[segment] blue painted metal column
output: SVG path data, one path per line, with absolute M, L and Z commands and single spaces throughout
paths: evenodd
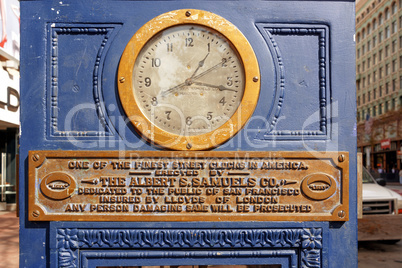
M 115 1 L 97 0 L 79 1 L 21 0 L 21 120 L 19 197 L 20 203 L 20 267 L 89 267 L 114 266 L 279 264 L 283 267 L 357 267 L 357 230 L 355 96 L 354 1 L 151 1 Z M 346 152 L 349 172 L 345 184 L 336 182 L 337 189 L 348 186 L 340 198 L 346 198 L 348 210 L 336 212 L 337 220 L 310 219 L 306 220 L 268 220 L 254 220 L 170 221 L 141 221 L 135 220 L 114 221 L 111 216 L 104 221 L 69 218 L 36 221 L 41 211 L 29 210 L 30 202 L 39 201 L 35 193 L 42 196 L 44 191 L 29 169 L 34 161 L 43 161 L 31 151 L 52 151 L 67 155 L 72 152 L 151 152 L 156 155 L 166 151 L 143 140 L 128 119 L 119 96 L 118 71 L 123 52 L 133 35 L 145 24 L 161 14 L 180 9 L 206 10 L 231 22 L 247 39 L 253 49 L 259 64 L 261 86 L 256 108 L 247 123 L 235 136 L 210 151 L 217 152 L 242 152 L 263 153 L 267 157 L 284 152 L 302 152 L 320 159 L 327 152 Z M 335 165 L 346 160 L 341 156 L 329 161 Z

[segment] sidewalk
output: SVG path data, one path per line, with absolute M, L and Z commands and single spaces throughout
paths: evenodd
M 19 239 L 18 235 L 19 231 L 19 225 L 15 210 L 11 212 L 7 211 L 0 211 L 0 268 L 17 268 L 19 264 Z

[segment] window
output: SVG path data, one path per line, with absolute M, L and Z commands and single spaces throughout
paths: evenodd
M 379 33 L 379 42 L 382 42 L 383 38 L 383 33 L 381 30 Z
M 379 89 L 379 97 L 382 97 L 382 86 L 380 86 Z
M 382 14 L 380 14 L 378 19 L 379 21 L 379 25 L 382 25 L 383 23 L 383 18 Z
M 367 61 L 367 68 L 370 68 L 371 62 L 371 58 L 368 58 Z
M 358 96 L 357 104 L 360 105 L 360 96 Z
M 385 105 L 384 110 L 385 114 L 388 110 L 388 101 L 384 101 L 386 102 L 384 103 Z
M 400 68 L 402 69 L 402 56 L 399 57 L 399 64 L 400 62 L 399 67 Z
M 371 49 L 371 43 L 370 39 L 367 43 L 367 51 L 370 51 Z
M 357 43 L 361 42 L 360 41 L 360 33 L 358 33 L 357 36 Z
M 386 86 L 385 91 L 386 91 L 385 94 L 388 94 L 389 92 L 389 82 L 387 82 L 385 86 Z
M 396 21 L 393 21 L 392 24 L 392 32 L 393 34 L 397 32 L 397 25 Z
M 402 76 L 400 76 L 399 81 L 400 86 L 399 89 L 401 89 L 402 87 Z M 401 105 L 402 107 L 402 102 Z M 401 95 L 401 97 L 402 97 L 402 96 Z
M 385 48 L 385 57 L 388 57 L 389 55 L 389 45 L 386 45 Z
M 396 91 L 396 79 L 393 79 L 392 84 L 392 90 L 393 92 Z
M 384 15 L 385 13 L 384 17 L 385 15 L 385 20 L 389 19 L 390 17 L 390 13 L 388 8 L 386 9 L 385 9 Z
M 377 74 L 375 70 L 373 73 L 373 82 L 376 82 L 376 76 Z
M 365 61 L 363 61 L 362 64 L 362 70 L 364 73 L 365 69 Z
M 375 36 L 373 36 L 373 49 L 376 45 L 377 37 Z
M 382 104 L 379 104 L 378 109 L 378 114 L 381 115 L 382 113 Z
M 360 58 L 360 49 L 357 49 L 357 58 Z
M 392 72 L 396 72 L 397 68 L 397 61 L 395 58 L 392 62 Z
M 383 60 L 382 59 L 383 54 L 383 50 L 381 50 L 383 49 L 379 50 L 379 61 Z
M 380 67 L 379 70 L 379 78 L 381 79 L 383 76 L 383 67 Z
M 377 99 L 376 98 L 376 93 L 377 89 L 375 88 L 374 87 L 373 94 L 373 100 Z
M 365 29 L 363 29 L 362 32 L 362 39 L 364 39 L 366 34 L 365 31 Z
M 390 74 L 390 67 L 388 62 L 385 67 L 385 74 L 386 76 Z
M 363 80 L 363 84 L 362 85 L 364 89 L 366 82 L 366 78 L 364 76 Z
M 365 53 L 365 45 L 362 45 L 362 55 L 366 54 Z
M 390 36 L 390 30 L 389 26 L 386 26 L 385 29 L 385 38 L 389 38 Z
M 396 106 L 396 100 L 394 97 L 392 100 L 392 104 L 391 109 L 394 110 L 395 110 Z
M 370 35 L 371 33 L 371 26 L 372 25 L 368 24 L 367 29 L 367 35 Z
M 365 104 L 365 100 L 366 96 L 367 95 L 363 94 L 363 104 Z
M 401 89 L 402 87 L 402 76 L 399 76 L 399 89 Z M 401 105 L 402 107 L 402 102 Z
M 371 100 L 371 91 L 368 91 L 368 102 L 372 101 Z
M 373 54 L 373 65 L 375 65 L 377 60 L 377 54 Z
M 392 53 L 396 52 L 397 42 L 397 40 L 393 40 L 392 43 Z
M 360 73 L 360 69 L 361 65 L 359 63 L 357 66 L 357 73 Z
M 368 85 L 370 85 L 371 81 L 371 76 L 369 73 L 367 77 Z
M 377 23 L 376 19 L 374 19 L 372 25 L 372 30 L 374 31 L 377 27 Z
M 395 1 L 392 5 L 392 14 L 395 14 L 397 11 L 397 7 Z
M 402 49 L 402 36 L 400 36 L 399 39 L 399 45 L 400 43 L 399 48 Z
M 376 106 L 373 106 L 372 109 L 372 113 L 374 118 L 376 115 Z

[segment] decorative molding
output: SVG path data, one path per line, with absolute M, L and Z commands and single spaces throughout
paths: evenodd
M 60 267 L 79 267 L 80 251 L 114 249 L 134 249 L 138 250 L 157 249 L 163 249 L 167 252 L 172 251 L 169 256 L 174 257 L 176 253 L 173 250 L 180 249 L 183 253 L 187 249 L 211 249 L 209 250 L 231 249 L 235 252 L 247 249 L 274 249 L 279 252 L 280 250 L 292 248 L 297 250 L 297 254 L 301 260 L 300 267 L 321 267 L 322 253 L 322 228 L 269 229 L 91 229 L 69 228 L 58 228 L 56 232 L 58 262 Z M 217 257 L 212 252 L 210 258 Z
M 327 111 L 329 109 L 328 105 L 330 104 L 328 93 L 328 60 L 328 27 L 324 25 L 283 25 L 258 23 L 257 26 L 273 53 L 277 58 L 277 67 L 279 70 L 280 81 L 279 88 L 279 96 L 276 105 L 276 110 L 270 118 L 270 124 L 267 131 L 261 135 L 258 135 L 258 139 L 262 140 L 301 139 L 317 139 L 328 138 Z M 279 47 L 275 40 L 275 35 L 294 36 L 318 36 L 318 56 L 319 58 L 317 64 L 319 67 L 318 77 L 319 83 L 319 129 L 315 130 L 275 130 L 278 119 L 280 115 L 284 100 L 284 91 L 285 87 L 284 70 L 285 68 Z
M 50 118 L 50 137 L 65 137 L 69 136 L 78 137 L 91 137 L 108 136 L 113 134 L 112 128 L 111 128 L 105 115 L 101 99 L 100 86 L 100 80 L 102 69 L 101 65 L 104 59 L 106 49 L 105 48 L 107 43 L 110 38 L 115 27 L 114 25 L 101 26 L 99 25 L 95 26 L 65 25 L 58 25 L 53 24 L 51 27 L 51 62 L 50 75 L 51 79 Z M 103 39 L 98 50 L 92 76 L 93 89 L 92 87 L 95 108 L 98 118 L 105 131 L 61 131 L 58 127 L 58 114 L 58 100 L 59 61 L 58 57 L 59 35 L 76 35 L 78 34 L 91 35 L 103 35 Z

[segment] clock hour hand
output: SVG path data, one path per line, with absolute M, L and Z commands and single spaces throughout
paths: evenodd
M 199 69 L 204 66 L 204 63 L 206 59 L 209 55 L 209 54 L 208 52 L 204 59 L 199 62 L 198 65 L 197 69 L 196 69 L 190 78 L 191 79 L 195 76 Z
M 223 66 L 227 61 L 226 57 L 225 59 L 224 57 L 221 62 L 217 64 L 203 72 L 191 78 L 191 80 L 195 80 L 201 77 L 218 68 Z
M 237 90 L 228 88 L 223 86 L 224 85 L 220 85 L 218 86 L 209 84 L 195 81 L 193 81 L 193 84 L 198 85 L 209 87 L 216 88 L 220 90 L 218 91 L 223 91 L 225 90 L 237 92 Z

